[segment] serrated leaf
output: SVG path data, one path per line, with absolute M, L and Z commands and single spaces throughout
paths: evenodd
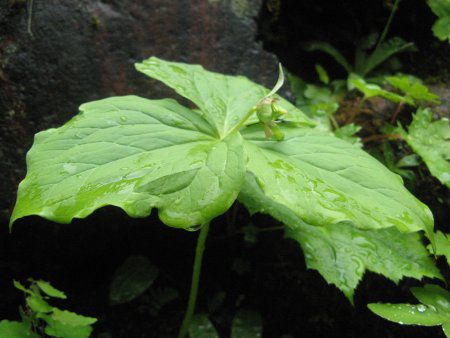
M 438 231 L 435 235 L 435 240 L 436 244 L 435 253 L 433 250 L 432 246 L 430 245 L 427 246 L 427 249 L 432 253 L 439 256 L 445 256 L 446 260 L 450 266 L 450 237 L 448 237 L 448 235 Z
M 222 137 L 235 127 L 244 117 L 261 99 L 269 94 L 270 90 L 253 82 L 242 76 L 230 76 L 208 71 L 201 66 L 174 62 L 169 62 L 152 57 L 136 65 L 137 70 L 153 78 L 161 81 L 182 96 L 192 101 L 200 110 L 205 119 L 213 128 L 216 134 Z M 289 112 L 285 115 L 286 120 L 310 124 L 310 120 L 294 106 L 280 96 L 276 96 L 278 100 L 277 105 Z M 257 123 L 258 119 L 254 116 L 245 123 L 247 124 Z M 279 77 L 275 90 L 281 84 L 283 79 Z M 279 74 L 282 77 L 282 69 Z
M 111 304 L 119 304 L 128 302 L 138 297 L 146 291 L 154 282 L 158 275 L 158 268 L 151 263 L 146 257 L 140 256 L 129 256 L 126 260 L 115 272 L 111 284 L 109 297 Z
M 65 299 L 67 298 L 65 294 L 61 291 L 52 286 L 50 283 L 42 280 L 37 280 L 39 281 L 36 281 L 37 286 L 47 295 L 54 298 Z
M 65 310 L 61 310 L 57 308 L 53 308 L 53 312 L 51 315 L 52 319 L 65 325 L 74 326 L 86 326 L 94 324 L 97 320 L 96 318 L 79 315 L 79 314 Z
M 189 338 L 219 338 L 217 331 L 214 326 L 209 319 L 206 314 L 198 314 L 193 316 L 189 328 Z
M 0 323 L 0 337 L 7 338 L 40 338 L 39 335 L 31 331 L 31 327 L 27 324 L 22 322 L 3 320 Z
M 404 102 L 411 105 L 415 105 L 414 101 L 407 97 L 398 95 L 398 94 L 388 91 L 382 88 L 378 85 L 366 82 L 362 77 L 353 73 L 349 75 L 348 81 L 348 85 L 350 90 L 354 89 L 356 88 L 364 94 L 364 98 L 368 99 L 372 97 L 379 96 L 396 103 Z
M 127 95 L 93 102 L 81 106 L 82 113 L 58 129 L 53 129 L 37 134 L 34 145 L 27 155 L 28 173 L 19 188 L 18 199 L 10 222 L 27 215 L 37 215 L 62 223 L 68 223 L 74 218 L 83 218 L 102 206 L 113 205 L 122 208 L 132 217 L 146 217 L 153 207 L 157 207 L 162 221 L 171 226 L 186 228 L 204 223 L 226 211 L 236 198 L 243 180 L 245 162 L 240 133 L 235 132 L 220 140 L 212 136 L 214 132 L 205 120 L 195 112 L 181 106 L 172 100 L 149 100 Z
M 262 337 L 263 328 L 262 321 L 260 314 L 254 311 L 246 310 L 239 310 L 233 319 L 231 331 L 231 338 L 258 338 Z
M 331 134 L 311 129 L 282 126 L 285 142 L 267 141 L 256 127 L 247 127 L 243 134 L 245 140 L 244 145 L 249 156 L 247 171 L 253 174 L 265 195 L 276 202 L 287 207 L 306 223 L 313 225 L 324 226 L 346 221 L 352 222 L 357 228 L 376 229 L 394 226 L 403 231 L 412 231 L 425 230 L 432 237 L 433 220 L 432 215 L 428 208 L 407 191 L 398 175 L 394 174 L 372 157 L 357 147 L 335 137 Z
M 328 282 L 336 285 L 351 301 L 355 289 L 366 269 L 378 273 L 382 274 L 396 282 L 405 276 L 419 279 L 424 276 L 441 278 L 440 274 L 427 253 L 417 234 L 404 234 L 393 228 L 374 230 L 362 230 L 344 223 L 325 226 L 314 226 L 307 224 L 297 215 L 295 211 L 282 204 L 275 198 L 266 195 L 256 181 L 254 176 L 249 173 L 246 178 L 246 183 L 239 197 L 240 202 L 247 206 L 252 213 L 258 212 L 265 213 L 284 223 L 289 227 L 287 234 L 298 241 L 302 246 L 305 253 L 305 259 L 308 267 L 317 269 Z
M 424 306 L 407 304 L 379 304 L 373 303 L 368 305 L 369 309 L 381 317 L 388 320 L 399 323 L 399 324 L 412 325 L 433 326 L 440 325 L 444 322 L 449 319 L 442 316 L 436 311 L 429 307 Z
M 427 88 L 420 79 L 415 77 L 411 75 L 397 75 L 393 76 L 384 77 L 389 84 L 403 92 L 405 95 L 409 97 L 415 101 L 422 101 L 434 103 L 440 103 L 439 96 L 432 93 Z
M 413 118 L 412 122 L 406 131 L 401 127 L 397 129 L 411 148 L 422 158 L 433 176 L 439 179 L 445 185 L 450 188 L 450 124 L 449 120 L 445 118 L 432 122 L 432 111 L 427 108 L 425 109 L 419 108 Z

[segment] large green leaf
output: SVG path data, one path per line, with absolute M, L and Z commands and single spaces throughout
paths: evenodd
M 74 217 L 83 218 L 101 206 L 112 205 L 120 207 L 133 217 L 143 217 L 148 215 L 153 207 L 159 208 L 160 218 L 168 225 L 185 228 L 206 222 L 227 210 L 236 198 L 243 180 L 245 161 L 240 133 L 235 132 L 222 139 L 215 139 L 213 130 L 203 118 L 193 111 L 183 107 L 172 100 L 149 100 L 133 96 L 106 99 L 82 105 L 80 109 L 82 113 L 60 128 L 47 130 L 36 135 L 35 143 L 27 156 L 28 173 L 19 188 L 17 203 L 11 221 L 29 215 L 38 215 L 62 223 L 69 223 Z
M 397 129 L 409 145 L 423 160 L 429 169 L 432 175 L 439 179 L 445 185 L 450 188 L 450 123 L 448 119 L 444 118 L 433 122 L 432 111 L 428 109 L 419 109 L 413 117 L 413 120 L 406 131 L 401 127 Z
M 32 331 L 30 326 L 26 323 L 6 320 L 2 320 L 0 323 L 0 337 L 9 338 L 40 338 L 40 336 Z
M 433 224 L 432 215 L 428 208 L 407 191 L 398 175 L 394 174 L 372 157 L 357 147 L 337 138 L 330 134 L 309 128 L 297 128 L 288 126 L 281 128 L 285 134 L 285 142 L 267 141 L 256 126 L 246 128 L 243 134 L 245 140 L 244 145 L 249 156 L 247 171 L 253 173 L 266 196 L 287 207 L 307 224 L 322 226 L 348 221 L 360 228 L 375 229 L 395 226 L 403 231 L 411 231 L 426 230 L 431 236 Z
M 433 326 L 441 325 L 446 336 L 450 338 L 450 292 L 436 285 L 426 285 L 422 288 L 411 288 L 411 293 L 422 303 L 417 305 L 407 304 L 383 304 L 379 303 L 368 304 L 369 309 L 378 315 L 388 320 L 402 324 L 410 325 Z
M 450 237 L 448 237 L 448 234 L 445 234 L 439 231 L 438 231 L 435 236 L 436 247 L 434 253 L 432 246 L 430 245 L 427 247 L 429 251 L 439 256 L 444 256 L 446 259 L 449 265 L 450 265 Z
M 314 226 L 307 224 L 298 216 L 296 212 L 280 202 L 276 196 L 268 197 L 254 175 L 251 173 L 247 173 L 245 185 L 239 196 L 239 200 L 247 206 L 252 213 L 259 212 L 268 214 L 282 222 L 288 226 L 287 235 L 300 243 L 305 253 L 305 258 L 308 268 L 317 269 L 328 282 L 336 285 L 351 301 L 355 290 L 366 269 L 383 275 L 397 283 L 402 277 L 410 277 L 419 279 L 423 276 L 442 278 L 438 270 L 434 265 L 423 245 L 418 234 L 404 234 L 393 228 L 374 230 L 367 230 L 359 229 L 346 223 L 332 224 L 325 226 Z
M 169 62 L 153 57 L 135 65 L 138 70 L 153 78 L 160 80 L 173 89 L 179 94 L 195 103 L 205 118 L 215 130 L 218 135 L 222 137 L 235 127 L 255 105 L 260 100 L 270 92 L 268 89 L 253 82 L 242 76 L 229 76 L 208 71 L 199 65 L 190 65 L 182 63 Z M 278 100 L 277 104 L 288 111 L 286 118 L 292 121 L 307 123 L 311 123 L 303 113 L 283 98 L 277 96 Z M 255 123 L 258 119 L 254 118 L 247 120 L 247 124 Z

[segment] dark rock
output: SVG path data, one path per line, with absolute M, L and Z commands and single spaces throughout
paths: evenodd
M 82 0 L 78 1 L 58 0 L 34 1 L 32 12 L 27 11 L 28 1 L 11 0 L 0 4 L 0 206 L 2 223 L 6 222 L 12 209 L 18 182 L 25 176 L 25 155 L 32 143 L 34 134 L 41 130 L 60 125 L 76 114 L 77 108 L 81 103 L 113 95 L 136 94 L 151 98 L 175 95 L 172 91 L 136 72 L 132 64 L 153 55 L 175 61 L 199 63 L 212 70 L 233 74 L 243 74 L 258 82 L 270 85 L 276 72 L 276 58 L 262 50 L 261 45 L 255 41 L 256 27 L 254 20 L 261 5 L 261 0 L 106 0 L 102 1 Z M 27 29 L 28 15 L 31 14 L 31 35 Z

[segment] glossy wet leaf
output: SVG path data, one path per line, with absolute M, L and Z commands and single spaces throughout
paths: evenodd
M 431 109 L 421 109 L 414 114 L 412 123 L 409 126 L 407 131 L 401 127 L 397 129 L 411 148 L 422 158 L 433 176 L 450 188 L 450 121 L 445 118 L 435 121 L 433 121 Z
M 140 256 L 130 256 L 115 272 L 111 283 L 109 296 L 111 304 L 119 304 L 131 301 L 141 295 L 151 286 L 158 276 L 158 268 L 151 263 L 146 257 Z
M 65 299 L 67 298 L 65 294 L 61 291 L 52 286 L 50 283 L 42 280 L 37 280 L 39 281 L 36 281 L 37 286 L 48 296 L 61 299 Z
M 40 338 L 39 335 L 31 331 L 31 327 L 27 324 L 22 322 L 3 320 L 0 323 L 0 337 L 9 338 Z
M 193 316 L 189 329 L 189 338 L 219 338 L 217 331 L 212 323 L 209 319 L 207 315 L 203 314 L 198 314 Z
M 82 113 L 58 129 L 51 129 L 37 134 L 34 145 L 27 155 L 28 170 L 26 178 L 19 187 L 18 198 L 11 222 L 26 215 L 38 215 L 62 223 L 68 223 L 74 218 L 83 218 L 102 206 L 111 205 L 120 207 L 133 217 L 144 217 L 149 215 L 152 207 L 158 208 L 161 220 L 171 226 L 186 228 L 204 223 L 226 211 L 236 198 L 243 180 L 245 160 L 241 136 L 235 132 L 222 139 L 215 139 L 213 130 L 203 118 L 193 111 L 183 107 L 172 100 L 158 100 L 154 101 L 132 96 L 105 99 L 85 104 L 80 107 Z
M 235 127 L 254 106 L 264 97 L 268 95 L 271 91 L 266 88 L 255 83 L 242 76 L 230 76 L 205 70 L 202 66 L 173 62 L 169 62 L 152 57 L 136 65 L 137 70 L 153 78 L 161 81 L 182 96 L 192 101 L 200 110 L 205 119 L 213 128 L 216 133 L 222 137 Z M 294 106 L 280 96 L 276 96 L 278 99 L 277 104 L 288 111 L 285 118 L 291 121 L 310 123 L 306 116 Z M 258 119 L 254 117 L 246 122 L 247 124 L 256 123 Z M 283 80 L 279 79 L 274 88 L 276 92 Z
M 407 191 L 398 175 L 394 174 L 372 157 L 357 147 L 335 137 L 331 134 L 311 129 L 284 126 L 285 142 L 267 141 L 257 128 L 253 126 L 246 129 L 243 133 L 245 139 L 244 146 L 249 156 L 247 170 L 254 175 L 261 189 L 267 197 L 288 208 L 306 223 L 319 226 L 330 225 L 345 221 L 352 222 L 357 228 L 376 229 L 394 226 L 403 231 L 411 231 L 426 230 L 432 237 L 433 220 L 430 210 Z
M 351 301 L 355 289 L 367 269 L 383 275 L 397 283 L 402 277 L 409 277 L 420 279 L 424 276 L 441 278 L 440 274 L 423 245 L 418 234 L 404 234 L 393 228 L 374 230 L 365 230 L 356 228 L 346 223 L 332 224 L 325 226 L 315 226 L 307 224 L 291 209 L 273 197 L 268 197 L 257 182 L 255 176 L 249 173 L 246 178 L 246 183 L 239 197 L 240 201 L 248 207 L 251 212 L 259 212 L 268 214 L 287 225 L 287 235 L 300 243 L 305 253 L 305 259 L 308 267 L 319 271 L 322 276 L 330 283 L 336 285 Z
M 239 310 L 236 314 L 232 321 L 231 334 L 231 338 L 258 338 L 262 337 L 263 328 L 262 319 L 259 313 L 249 310 Z
M 435 236 L 436 248 L 434 254 L 445 257 L 449 265 L 450 265 L 450 237 L 448 237 L 448 234 L 445 234 L 439 231 L 438 231 Z M 433 253 L 433 249 L 431 245 L 428 245 L 428 250 L 432 253 Z
M 450 320 L 450 292 L 436 285 L 427 284 L 423 287 L 417 287 L 411 288 L 411 291 L 421 304 L 369 304 L 368 307 L 376 314 L 388 320 L 402 324 L 412 325 L 433 326 L 441 325 L 447 337 L 449 336 Z

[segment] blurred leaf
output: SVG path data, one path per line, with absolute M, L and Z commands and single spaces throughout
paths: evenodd
M 138 297 L 146 291 L 151 286 L 158 276 L 158 268 L 151 263 L 146 257 L 140 256 L 129 256 L 126 260 L 115 272 L 110 287 L 110 300 L 111 304 L 119 304 L 128 302 Z
M 423 160 L 429 169 L 432 175 L 439 179 L 445 185 L 450 188 L 450 124 L 449 120 L 445 118 L 432 122 L 432 110 L 419 108 L 413 118 L 412 122 L 406 131 L 400 126 L 397 130 L 403 137 L 408 144 Z
M 54 308 L 51 317 L 54 320 L 63 324 L 73 326 L 87 326 L 93 324 L 98 321 L 96 320 L 98 319 L 91 317 L 83 316 L 76 313 L 65 310 L 61 310 L 57 308 Z
M 51 297 L 62 299 L 66 299 L 67 298 L 65 294 L 61 291 L 52 286 L 50 283 L 45 281 L 39 280 L 40 281 L 36 281 L 36 283 L 41 290 L 46 294 Z
M 24 285 L 19 282 L 15 280 L 14 279 L 13 284 L 15 288 L 20 290 L 28 294 L 32 295 L 34 294 L 31 290 L 27 289 Z
M 40 338 L 39 335 L 31 331 L 31 327 L 25 323 L 13 321 L 3 320 L 0 323 L 0 337 L 5 338 Z
M 54 337 L 65 338 L 86 338 L 90 337 L 93 329 L 89 326 L 83 326 L 85 325 L 78 326 L 74 326 L 54 319 L 50 316 L 47 316 L 43 319 L 48 323 L 45 329 L 45 333 L 50 336 Z
M 350 64 L 340 51 L 338 50 L 330 44 L 326 42 L 321 41 L 317 41 L 309 44 L 306 49 L 309 51 L 321 51 L 328 54 L 349 73 L 350 73 L 354 70 Z
M 419 165 L 420 163 L 418 156 L 414 154 L 410 154 L 412 155 L 407 155 L 403 157 L 396 163 L 397 167 L 401 168 L 408 167 L 415 167 Z
M 361 139 L 357 136 L 354 135 L 361 130 L 361 126 L 359 126 L 353 123 L 346 125 L 334 130 L 334 134 L 339 138 L 356 145 L 361 148 L 362 146 Z
M 260 314 L 256 312 L 248 310 L 239 310 L 235 316 L 232 323 L 231 334 L 231 338 L 258 338 L 262 337 L 262 333 L 263 329 L 262 320 Z
M 189 329 L 189 338 L 220 338 L 214 326 L 206 315 L 202 314 L 198 314 L 192 317 Z
M 435 251 L 433 251 L 431 244 L 426 248 L 432 253 L 439 256 L 445 256 L 446 260 L 450 266 L 450 239 L 447 234 L 441 233 L 443 232 L 438 231 L 435 236 L 436 246 Z
M 320 81 L 326 85 L 328 85 L 330 81 L 330 80 L 329 76 L 327 72 L 320 64 L 316 64 L 315 67 L 317 73 L 319 77 Z
M 397 75 L 393 76 L 384 77 L 389 84 L 403 92 L 406 96 L 416 101 L 424 101 L 434 103 L 439 103 L 440 101 L 439 96 L 436 95 L 430 92 L 420 79 L 411 75 Z
M 178 291 L 172 288 L 167 287 L 165 288 L 160 288 L 155 290 L 151 290 L 150 300 L 150 304 L 151 308 L 150 311 L 151 315 L 156 316 L 157 316 L 163 306 L 164 306 L 177 298 L 178 298 L 179 294 Z
M 436 285 L 426 285 L 422 288 L 411 288 L 411 293 L 422 303 L 417 305 L 407 304 L 368 304 L 369 309 L 378 315 L 388 320 L 402 324 L 410 325 L 433 326 L 442 325 L 445 335 L 449 337 L 450 319 L 450 293 L 444 289 Z
M 42 297 L 36 294 L 26 297 L 26 301 L 29 308 L 33 311 L 37 313 L 47 313 L 52 311 L 53 307 L 46 302 Z
M 434 24 L 432 28 L 434 35 L 438 38 L 443 41 L 447 40 L 450 44 L 450 0 L 428 0 L 428 4 L 434 13 L 439 18 Z

